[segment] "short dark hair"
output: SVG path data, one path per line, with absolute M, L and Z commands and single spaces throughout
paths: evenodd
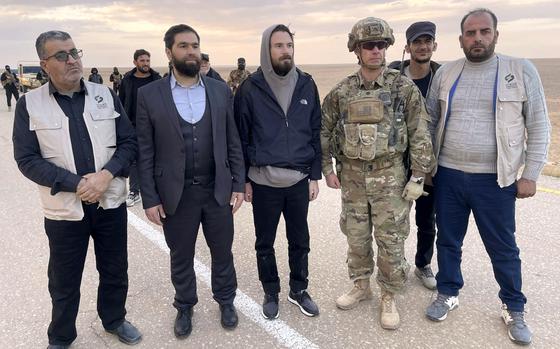
M 146 56 L 151 57 L 150 53 L 147 50 L 143 49 L 139 49 L 135 51 L 133 56 L 135 61 L 141 56 L 144 55 L 148 55 Z
M 71 39 L 71 36 L 67 32 L 55 30 L 44 32 L 37 37 L 35 45 L 37 53 L 39 58 L 42 59 L 46 58 L 46 54 L 45 47 L 46 42 L 52 40 L 66 41 Z
M 171 27 L 167 30 L 164 36 L 165 47 L 168 49 L 171 49 L 174 43 L 175 35 L 181 33 L 185 32 L 189 32 L 194 33 L 197 38 L 199 44 L 200 42 L 200 38 L 197 32 L 191 27 L 185 24 L 179 24 Z
M 463 29 L 464 23 L 469 16 L 473 15 L 482 14 L 486 13 L 490 15 L 493 21 L 493 28 L 495 32 L 497 29 L 498 20 L 496 15 L 489 9 L 485 8 L 477 8 L 468 12 L 462 19 L 460 24 L 461 34 L 463 33 Z
M 293 41 L 293 37 L 295 34 L 296 33 L 292 33 L 289 28 L 286 25 L 280 24 L 273 29 L 270 35 L 272 36 L 275 32 L 284 32 L 288 33 L 292 41 Z

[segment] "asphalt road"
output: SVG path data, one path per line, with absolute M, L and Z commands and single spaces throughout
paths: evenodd
M 460 295 L 460 305 L 443 323 L 433 323 L 424 316 L 425 309 L 435 295 L 422 287 L 411 270 L 406 290 L 398 299 L 402 327 L 395 331 L 385 331 L 379 325 L 379 298 L 364 302 L 354 310 L 344 311 L 336 309 L 334 300 L 350 287 L 345 266 L 346 242 L 338 227 L 341 194 L 321 183 L 319 199 L 311 203 L 309 221 L 311 233 L 310 276 L 309 292 L 320 307 L 321 313 L 317 318 L 308 318 L 286 300 L 288 284 L 287 248 L 283 223 L 279 228 L 276 250 L 282 285 L 279 320 L 265 321 L 259 313 L 263 294 L 258 280 L 255 258 L 251 206 L 245 203 L 235 217 L 235 230 L 234 254 L 239 287 L 236 303 L 240 317 L 238 329 L 226 332 L 220 325 L 218 305 L 212 300 L 209 284 L 209 252 L 201 233 L 197 245 L 197 263 L 199 302 L 194 311 L 194 327 L 191 337 L 180 341 L 174 337 L 172 328 L 175 315 L 172 305 L 173 291 L 169 276 L 169 257 L 160 229 L 148 223 L 139 204 L 129 210 L 129 272 L 130 286 L 127 304 L 128 317 L 143 333 L 143 340 L 136 348 L 468 348 L 515 348 L 508 338 L 500 316 L 500 303 L 491 265 L 472 220 L 463 248 L 463 270 L 465 286 Z M 0 348 L 44 348 L 47 344 L 46 334 L 51 308 L 47 285 L 48 241 L 43 229 L 43 219 L 35 185 L 21 175 L 14 163 L 11 139 L 13 112 L 7 112 L 4 96 L 0 91 L 0 228 L 1 234 L 0 263 Z M 526 316 L 534 332 L 533 348 L 559 348 L 560 344 L 555 332 L 560 326 L 559 308 L 560 250 L 560 180 L 542 176 L 536 198 L 517 201 L 517 237 L 523 263 L 524 291 L 528 299 Z M 91 243 L 82 282 L 80 312 L 77 320 L 78 336 L 72 348 L 126 348 L 115 337 L 105 332 L 96 313 L 96 292 L 98 277 L 95 267 L 94 255 Z M 408 261 L 413 261 L 416 241 L 414 228 L 406 244 Z

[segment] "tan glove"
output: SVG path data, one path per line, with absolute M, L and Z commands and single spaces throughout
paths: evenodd
M 412 177 L 411 178 L 406 185 L 403 191 L 402 196 L 405 200 L 409 201 L 413 201 L 417 199 L 421 196 L 426 196 L 429 194 L 423 190 L 424 183 L 423 179 L 419 181 L 416 177 Z

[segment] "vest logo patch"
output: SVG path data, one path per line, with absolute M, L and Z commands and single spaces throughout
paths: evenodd
M 512 73 L 508 73 L 504 78 L 504 79 L 506 82 L 506 83 L 505 87 L 508 89 L 514 89 L 518 87 L 516 80 L 515 82 L 515 77 Z
M 107 108 L 107 103 L 103 102 L 104 101 L 103 97 L 98 95 L 99 96 L 95 96 L 94 99 L 97 103 L 97 108 L 99 109 L 103 109 Z
M 308 103 L 306 99 L 301 99 L 300 102 L 300 104 L 305 105 L 309 104 Z

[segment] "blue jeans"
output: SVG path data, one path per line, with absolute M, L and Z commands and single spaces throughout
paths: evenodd
M 478 229 L 484 245 L 492 264 L 495 278 L 500 287 L 499 298 L 513 311 L 523 311 L 526 299 L 522 292 L 521 261 L 519 257 L 519 251 L 515 239 L 515 215 L 516 183 L 504 188 L 498 187 L 496 174 L 472 174 L 439 166 L 434 182 L 436 189 L 436 219 L 438 230 L 436 245 L 439 271 L 436 276 L 438 292 L 447 295 L 457 296 L 464 283 L 460 267 L 462 253 L 461 249 L 468 225 L 469 216 L 472 211 Z

